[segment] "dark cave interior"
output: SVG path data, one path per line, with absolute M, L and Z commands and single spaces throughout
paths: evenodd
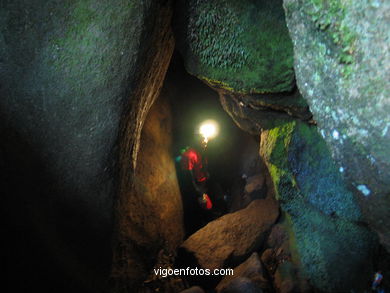
M 390 289 L 390 188 L 390 129 L 388 93 L 388 45 L 387 41 L 389 6 L 382 1 L 366 2 L 362 1 L 218 0 L 155 1 L 119 0 L 29 1 L 7 0 L 0 3 L 0 191 L 3 200 L 0 209 L 4 230 L 2 260 L 6 268 L 6 288 L 9 292 L 152 293 L 221 293 L 368 292 L 380 270 L 384 278 L 377 292 Z M 208 191 L 214 205 L 210 211 L 200 208 L 193 185 L 177 160 L 183 147 L 197 145 L 199 141 L 197 130 L 201 122 L 208 119 L 218 121 L 219 135 L 210 141 L 207 147 Z M 164 276 L 160 270 L 188 269 L 207 270 L 234 269 L 234 276 Z
M 232 191 L 239 182 L 243 174 L 243 157 L 248 153 L 245 149 L 258 143 L 258 137 L 251 136 L 239 128 L 222 108 L 219 99 L 218 94 L 196 78 L 187 73 L 180 56 L 177 51 L 172 60 L 165 82 L 165 87 L 169 96 L 172 109 L 173 119 L 173 157 L 179 156 L 182 147 L 197 145 L 201 137 L 197 133 L 198 127 L 202 121 L 210 119 L 217 121 L 220 126 L 219 135 L 208 143 L 207 152 L 208 170 L 214 182 L 219 185 L 219 193 L 226 195 L 224 207 L 219 207 L 220 214 L 228 212 L 231 205 L 231 195 Z M 188 236 L 195 232 L 191 227 L 196 227 L 197 215 L 191 215 L 192 206 L 197 205 L 196 201 L 188 201 L 188 199 L 195 196 L 192 194 L 182 194 L 185 222 L 188 230 L 186 234 Z M 176 168 L 178 175 L 180 185 L 180 164 L 176 163 Z M 252 164 L 256 164 L 255 160 Z

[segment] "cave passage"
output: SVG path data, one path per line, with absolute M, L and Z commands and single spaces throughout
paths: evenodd
M 179 54 L 174 54 L 165 83 L 171 104 L 173 117 L 173 155 L 176 159 L 176 169 L 182 195 L 186 236 L 190 235 L 210 221 L 215 219 L 224 214 L 238 209 L 238 201 L 242 191 L 245 178 L 253 174 L 260 163 L 257 149 L 258 137 L 252 136 L 238 128 L 230 117 L 222 108 L 217 93 L 201 81 L 187 73 Z M 208 191 L 213 203 L 213 208 L 209 211 L 201 208 L 196 199 L 195 191 L 191 183 L 186 177 L 178 159 L 184 147 L 196 147 L 202 139 L 198 132 L 199 125 L 204 121 L 209 119 L 215 120 L 219 125 L 219 132 L 217 136 L 209 141 L 204 154 L 207 161 L 207 169 L 210 176 L 208 180 Z M 266 188 L 264 188 L 251 199 L 265 197 Z M 252 159 L 257 156 L 257 161 Z
M 388 18 L 390 11 L 389 1 L 231 0 L 140 1 L 136 0 L 82 1 L 40 1 L 4 0 L 0 5 L 0 187 L 4 247 L 1 258 L 6 268 L 6 287 L 16 292 L 126 293 L 130 292 L 203 293 L 255 292 L 260 293 L 369 292 L 376 272 L 383 271 L 383 287 L 388 293 L 390 286 L 390 128 Z M 197 133 L 200 123 L 209 119 L 218 121 L 219 135 L 209 141 L 205 155 L 209 175 L 206 192 L 197 190 L 177 159 L 184 147 L 197 147 L 201 139 Z M 234 276 L 162 276 L 161 269 L 234 269 Z M 198 200 L 205 192 L 211 197 L 213 208 L 204 210 Z

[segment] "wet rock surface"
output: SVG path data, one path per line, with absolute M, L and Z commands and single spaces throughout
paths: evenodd
M 279 207 L 277 202 L 271 198 L 253 201 L 249 206 L 244 209 L 231 214 L 225 215 L 215 220 L 196 232 L 185 241 L 181 247 L 181 253 L 183 258 L 189 255 L 193 256 L 200 267 L 209 269 L 224 268 L 228 266 L 237 265 L 242 261 L 252 252 L 259 248 L 265 239 L 265 234 L 275 222 L 279 214 Z
M 340 171 L 349 183 L 359 201 L 366 220 L 378 233 L 383 244 L 390 250 L 390 226 L 384 224 L 390 217 L 390 157 L 390 134 L 389 77 L 390 50 L 388 40 L 390 36 L 388 28 L 390 5 L 387 1 L 331 1 L 327 2 L 306 0 L 298 1 L 285 0 L 284 4 L 289 31 L 294 44 L 295 68 L 298 87 L 304 97 L 308 102 L 318 124 L 319 131 L 329 146 Z

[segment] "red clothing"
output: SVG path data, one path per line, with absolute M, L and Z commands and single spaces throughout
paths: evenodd
M 206 194 L 203 195 L 203 200 L 205 203 L 205 207 L 208 211 L 209 210 L 212 208 L 212 203 L 208 195 Z
M 192 170 L 194 175 L 194 179 L 198 182 L 205 182 L 207 179 L 207 174 L 203 169 L 202 157 L 200 153 L 194 149 L 191 148 L 182 154 L 181 165 L 184 170 Z

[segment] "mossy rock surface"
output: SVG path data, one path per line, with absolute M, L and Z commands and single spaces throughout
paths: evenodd
M 390 123 L 389 71 L 390 57 L 390 38 L 389 21 L 390 5 L 389 1 L 315 0 L 284 0 L 287 23 L 294 46 L 295 70 L 299 90 L 308 103 L 323 137 L 328 144 L 340 170 L 347 180 L 359 201 L 366 219 L 379 234 L 382 242 L 390 252 L 390 225 L 384 225 L 390 217 Z
M 375 238 L 369 230 L 357 224 L 361 219 L 360 209 L 352 194 L 346 187 L 333 161 L 325 142 L 314 127 L 298 121 L 289 121 L 262 132 L 260 151 L 270 172 L 277 197 L 281 204 L 282 209 L 287 213 L 291 228 L 293 260 L 300 262 L 304 277 L 308 279 L 312 286 L 325 292 L 348 291 L 355 286 L 356 289 L 363 288 L 370 277 L 371 265 L 370 261 L 372 249 L 374 248 Z
M 236 92 L 251 92 L 262 93 L 291 91 L 294 85 L 293 58 L 293 49 L 284 18 L 284 13 L 281 1 L 274 1 L 264 0 L 254 1 L 246 0 L 242 1 L 228 0 L 207 1 L 201 0 L 186 0 L 185 5 L 179 6 L 177 15 L 179 19 L 176 28 L 179 49 L 183 56 L 187 70 L 192 74 L 216 86 Z

